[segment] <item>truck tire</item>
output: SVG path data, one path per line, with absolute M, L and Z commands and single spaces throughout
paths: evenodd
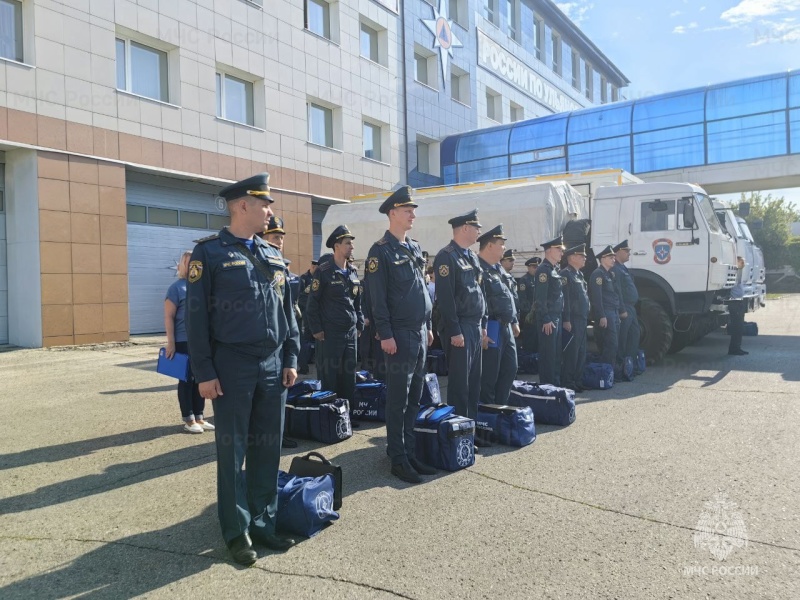
M 660 361 L 670 349 L 673 337 L 673 329 L 671 319 L 666 310 L 657 302 L 647 297 L 640 300 L 640 308 L 638 316 L 641 331 L 640 346 L 644 351 L 649 365 Z

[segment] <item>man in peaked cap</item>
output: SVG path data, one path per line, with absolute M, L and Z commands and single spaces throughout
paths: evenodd
M 250 538 L 274 550 L 287 550 L 295 541 L 277 536 L 275 530 L 278 499 L 278 475 L 286 391 L 295 382 L 299 337 L 291 298 L 286 281 L 287 270 L 279 251 L 255 235 L 264 231 L 272 213 L 267 173 L 263 173 L 226 187 L 219 194 L 226 200 L 231 219 L 230 226 L 213 235 L 199 241 L 192 254 L 187 281 L 187 336 L 193 370 L 201 395 L 213 401 L 216 429 L 218 514 L 224 539 L 234 559 L 241 564 L 251 565 L 257 558 Z M 247 457 L 247 478 L 241 469 Z
M 311 347 L 313 337 L 307 327 L 305 317 L 302 317 L 299 327 L 301 338 L 301 347 L 298 359 L 298 374 L 308 374 L 309 370 L 308 363 L 310 359 Z M 318 259 L 312 259 L 308 270 L 300 276 L 300 291 L 298 303 L 302 313 L 304 313 L 307 305 L 308 297 L 310 293 L 313 276 L 318 264 Z
M 372 324 L 376 330 L 385 359 L 387 392 L 386 405 L 387 452 L 391 461 L 391 474 L 411 484 L 422 482 L 420 475 L 433 474 L 437 471 L 417 458 L 414 429 L 424 382 L 426 349 L 434 341 L 431 326 L 431 302 L 426 288 L 424 272 L 425 262 L 420 246 L 406 234 L 413 226 L 417 204 L 413 201 L 410 188 L 406 186 L 394 192 L 378 209 L 389 218 L 389 230 L 370 248 L 366 264 L 366 285 L 371 307 Z
M 525 264 L 527 271 L 518 281 L 518 287 L 519 309 L 521 333 L 519 346 L 529 353 L 534 353 L 538 351 L 538 335 L 535 325 L 535 313 L 531 313 L 534 307 L 535 281 L 535 276 L 536 270 L 541 263 L 541 258 L 537 256 L 526 260 Z
M 353 406 L 356 381 L 355 374 L 357 362 L 357 340 L 364 328 L 364 319 L 361 307 L 362 299 L 362 286 L 356 269 L 349 262 L 354 250 L 354 236 L 345 224 L 336 227 L 326 241 L 326 246 L 334 251 L 332 260 L 324 261 L 314 273 L 305 313 L 308 326 L 316 341 L 318 373 L 323 389 L 337 392 L 337 397 L 347 399 Z
M 566 284 L 563 289 L 564 295 L 564 303 L 562 333 L 565 340 L 562 360 L 561 385 L 579 392 L 583 391 L 582 382 L 586 356 L 586 339 L 589 310 L 589 301 L 586 284 L 581 269 L 585 266 L 587 256 L 585 243 L 565 250 L 567 266 L 559 272 Z
M 545 258 L 536 270 L 535 277 L 536 281 L 534 299 L 534 305 L 538 338 L 539 364 L 539 377 L 542 384 L 560 385 L 560 380 L 562 345 L 562 329 L 563 295 L 562 288 L 564 281 L 558 270 L 564 249 L 562 237 L 561 236 L 542 244 L 545 254 Z
M 470 248 L 477 241 L 481 227 L 476 209 L 448 220 L 453 230 L 453 240 L 437 253 L 434 263 L 435 281 L 437 305 L 440 318 L 437 324 L 441 341 L 448 363 L 449 374 L 447 398 L 450 405 L 454 406 L 457 415 L 476 419 L 481 386 L 481 352 L 483 339 L 486 335 L 487 316 L 485 299 L 481 289 L 482 271 L 478 257 Z
M 284 243 L 285 234 L 283 218 L 274 216 L 270 217 L 270 219 L 266 228 L 261 237 L 266 241 L 274 246 L 280 251 L 282 252 Z
M 600 362 L 616 366 L 620 320 L 620 313 L 624 310 L 621 306 L 615 280 L 615 275 L 612 269 L 615 262 L 615 254 L 611 246 L 607 246 L 596 255 L 599 265 L 592 274 L 588 283 L 591 311 L 595 326 L 595 338 L 601 353 Z
M 513 295 L 508 281 L 509 277 L 499 262 L 504 256 L 504 244 L 506 240 L 501 224 L 480 236 L 478 240 L 480 265 L 483 271 L 482 289 L 484 293 L 488 315 L 487 329 L 491 344 L 487 339 L 483 345 L 480 402 L 484 404 L 506 404 L 517 371 L 517 354 L 515 338 L 519 333 L 517 313 Z
M 620 315 L 621 318 L 617 356 L 617 362 L 621 364 L 626 357 L 630 357 L 633 364 L 637 366 L 637 357 L 641 332 L 636 309 L 636 305 L 639 299 L 639 294 L 632 276 L 625 264 L 630 258 L 630 248 L 627 239 L 613 247 L 615 255 L 615 263 L 612 268 L 615 274 L 616 285 L 623 311 Z
M 513 249 L 508 249 L 504 251 L 503 257 L 500 263 L 503 269 L 505 282 L 508 287 L 511 291 L 513 296 L 518 320 L 521 318 L 519 314 L 519 305 L 518 284 L 512 273 L 516 260 Z M 517 331 L 516 338 L 519 334 L 519 331 Z

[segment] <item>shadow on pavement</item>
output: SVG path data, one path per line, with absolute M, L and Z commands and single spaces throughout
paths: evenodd
M 112 490 L 121 488 L 211 462 L 215 460 L 215 450 L 214 441 L 183 448 L 137 462 L 116 464 L 109 466 L 104 473 L 89 475 L 66 481 L 44 486 L 32 492 L 2 499 L 0 501 L 0 514 L 23 512 L 60 504 Z
M 51 446 L 35 448 L 15 453 L 0 455 L 0 470 L 20 467 L 43 463 L 49 463 L 62 461 L 90 454 L 103 449 L 145 442 L 181 432 L 180 425 L 168 425 L 127 432 L 86 440 Z
M 176 390 L 177 385 L 173 384 L 172 385 L 158 386 L 147 388 L 142 388 L 118 390 L 114 390 L 100 391 L 99 393 L 102 395 L 133 394 L 141 393 L 164 392 Z
M 192 518 L 159 530 L 136 534 L 103 545 L 80 556 L 64 565 L 0 588 L 0 596 L 6 599 L 19 598 L 59 598 L 74 597 L 116 600 L 136 597 L 170 585 L 209 569 L 215 563 L 206 556 L 227 561 L 227 552 L 221 538 L 216 520 L 216 505 L 212 504 Z

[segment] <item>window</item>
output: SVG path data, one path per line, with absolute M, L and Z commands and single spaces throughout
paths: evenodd
M 615 86 L 612 83 L 611 88 L 611 102 L 615 102 L 619 100 L 619 89 Z
M 186 228 L 219 230 L 230 222 L 228 215 L 210 214 L 193 211 L 183 211 L 138 205 L 126 204 L 127 223 L 136 223 L 183 227 Z
M 498 122 L 502 122 L 502 97 L 496 92 L 487 87 L 486 90 L 486 102 L 487 106 L 486 111 L 486 115 L 488 118 Z
M 440 166 L 439 143 L 427 138 L 418 138 L 416 142 L 417 156 L 417 169 L 419 173 L 440 177 Z
M 572 62 L 572 87 L 579 91 L 581 90 L 581 77 L 580 60 L 580 56 L 578 52 L 573 49 L 571 58 Z
M 186 211 L 180 211 L 180 226 L 190 228 L 207 229 L 208 227 L 207 219 L 208 215 L 205 213 Z
M 23 61 L 22 4 L 15 0 L 0 0 L 0 57 L 21 62 Z
M 484 18 L 490 22 L 496 23 L 496 13 L 495 2 L 498 0 L 484 0 L 483 13 Z
M 670 231 L 675 229 L 675 200 L 669 200 L 665 201 L 657 200 L 653 202 L 644 202 L 641 206 L 641 232 L 654 231 Z
M 308 103 L 308 115 L 309 141 L 320 146 L 333 147 L 333 110 L 313 103 Z
M 562 55 L 562 47 L 561 38 L 554 30 L 551 37 L 552 45 L 552 70 L 558 75 L 562 75 L 562 63 L 561 59 Z
M 169 102 L 168 83 L 168 53 L 128 39 L 116 38 L 116 55 L 117 89 L 164 102 Z
M 592 66 L 587 62 L 585 65 L 585 94 L 586 98 L 593 101 L 594 92 L 593 87 L 593 79 L 594 79 Z
M 539 16 L 534 16 L 534 41 L 535 55 L 537 59 L 542 60 L 544 56 L 544 22 Z
M 230 224 L 230 217 L 226 215 L 221 215 L 210 214 L 208 217 L 208 228 L 214 230 L 220 230 Z
M 608 101 L 608 84 L 606 78 L 603 76 L 601 76 L 600 90 L 601 96 L 601 103 L 606 104 Z
M 521 106 L 511 101 L 510 106 L 510 118 L 511 122 L 515 122 L 524 120 L 524 108 Z
M 428 50 L 419 46 L 415 46 L 414 57 L 414 75 L 416 81 L 423 84 L 436 89 L 438 88 L 438 63 L 437 56 Z
M 507 22 L 508 34 L 512 39 L 519 40 L 519 31 L 517 17 L 517 0 L 505 0 L 505 14 Z
M 331 22 L 330 5 L 324 0 L 306 0 L 305 7 L 305 28 L 314 33 L 331 40 Z
M 451 68 L 450 85 L 451 83 L 451 98 L 454 100 L 469 106 L 470 94 L 469 74 L 465 71 L 453 65 Z
M 378 32 L 368 25 L 362 22 L 360 32 L 360 51 L 362 56 L 374 62 L 379 62 L 378 43 Z
M 232 76 L 225 73 L 217 72 L 216 77 L 217 116 L 228 120 L 250 125 L 254 125 L 253 83 Z
M 178 211 L 176 210 L 150 207 L 148 210 L 148 222 L 152 224 L 156 224 L 174 226 L 178 226 Z
M 469 21 L 468 16 L 467 0 L 449 0 L 448 13 L 448 18 L 467 30 Z
M 126 205 L 127 213 L 127 222 L 132 223 L 147 223 L 147 209 L 145 206 L 133 205 Z
M 382 161 L 381 142 L 381 127 L 364 121 L 363 126 L 363 149 L 364 157 L 378 161 Z

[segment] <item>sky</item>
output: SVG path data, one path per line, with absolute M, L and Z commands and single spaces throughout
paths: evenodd
M 800 0 L 640 0 L 577 0 L 569 2 L 556 2 L 559 7 L 632 82 L 622 95 L 630 99 L 800 68 Z M 771 190 L 772 196 L 782 196 L 800 206 L 800 188 L 789 190 Z M 733 197 L 720 195 L 722 199 Z

